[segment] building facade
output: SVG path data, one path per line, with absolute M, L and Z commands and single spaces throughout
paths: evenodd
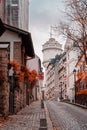
M 41 65 L 41 61 L 39 57 L 36 55 L 34 56 L 36 57 L 30 60 L 27 60 L 27 65 L 29 69 L 34 70 L 32 69 L 36 70 L 37 74 L 38 74 L 36 83 L 34 87 L 32 89 L 32 93 L 34 96 L 34 100 L 38 100 L 36 99 L 41 100 L 42 96 L 41 88 L 43 87 L 43 77 L 42 79 L 38 77 L 40 76 L 39 75 L 42 71 Z
M 75 66 L 78 60 L 78 55 L 79 57 L 80 52 L 78 48 L 73 46 L 73 42 L 69 40 L 69 41 L 66 42 L 65 47 L 65 51 L 58 55 L 58 54 L 54 57 L 56 58 L 50 58 L 49 63 L 46 69 L 46 85 L 47 89 L 46 90 L 47 98 L 52 98 L 54 97 L 57 101 L 58 97 L 60 99 L 67 99 L 71 101 L 75 101 L 75 94 L 74 77 L 74 72 L 73 72 L 75 68 Z
M 84 55 L 82 55 L 78 58 L 78 62 L 77 62 L 74 76 L 75 78 L 74 77 L 75 83 L 75 102 L 76 102 L 83 105 L 87 105 L 87 67 Z
M 47 84 L 47 90 L 46 92 L 47 98 L 51 99 L 49 98 L 54 98 L 56 101 L 59 97 L 59 99 L 65 99 L 66 97 L 66 63 L 65 65 L 66 61 L 66 55 L 65 55 L 66 53 L 65 52 L 59 55 L 56 55 L 54 59 L 51 59 L 51 60 L 48 66 L 47 67 L 47 82 L 46 80 Z
M 1 9 L 0 15 L 1 19 L 6 23 L 10 25 L 18 28 L 23 29 L 27 31 L 28 30 L 29 18 L 29 1 L 28 0 L 24 1 L 26 0 L 1 0 L 0 5 L 0 11 Z
M 57 42 L 54 38 L 50 38 L 49 41 L 48 40 L 45 44 L 44 43 L 42 47 L 43 59 L 43 66 L 46 68 L 47 67 L 49 63 L 51 58 L 55 58 L 56 55 L 61 53 L 62 51 L 62 45 Z
M 58 97 L 60 99 L 66 99 L 67 97 L 66 92 L 67 94 L 66 81 L 66 54 L 64 51 L 59 57 L 59 61 L 57 63 L 57 68 L 58 76 L 56 77 L 58 77 L 57 81 L 58 85 L 57 86 L 57 90 L 59 90 Z
M 0 34 L 1 34 L 0 37 L 0 105 L 0 115 L 4 116 L 5 117 L 9 115 L 7 114 L 13 114 L 17 112 L 22 108 L 27 105 L 29 105 L 29 97 L 28 86 L 29 81 L 26 79 L 28 82 L 26 82 L 24 77 L 28 76 L 23 74 L 25 73 L 24 72 L 26 67 L 26 56 L 34 57 L 34 51 L 31 38 L 30 33 L 11 26 L 6 24 L 3 24 L 1 20 L 0 21 L 0 29 L 1 27 Z M 20 36 L 19 38 L 19 34 L 20 32 Z M 30 52 L 29 50 L 30 48 Z
M 47 99 L 51 99 L 54 98 L 54 94 L 55 82 L 55 73 L 53 64 L 48 63 L 50 64 L 47 66 L 46 75 L 46 95 Z
M 44 43 L 42 48 L 43 58 L 43 65 L 45 69 L 45 83 L 46 89 L 48 89 L 49 87 L 47 86 L 51 86 L 50 88 L 52 88 L 53 85 L 54 88 L 55 84 L 54 86 L 54 80 L 52 79 L 54 76 L 54 70 L 51 69 L 51 71 L 49 67 L 52 67 L 50 66 L 49 65 L 51 61 L 51 59 L 54 59 L 56 55 L 61 53 L 62 51 L 62 45 L 57 42 L 54 38 L 50 38 L 45 44 Z M 52 83 L 52 87 L 51 85 L 51 81 Z M 50 95 L 54 95 L 52 94 L 54 93 L 50 94 Z M 49 82 L 50 80 L 50 84 Z M 47 91 L 49 90 L 47 90 L 45 90 Z
M 67 91 L 66 95 L 68 99 L 72 102 L 73 100 L 75 103 L 75 92 L 74 77 L 74 73 L 75 65 L 77 64 L 78 58 L 80 54 L 80 52 L 79 48 L 74 46 L 74 42 L 71 40 L 67 39 L 66 44 L 65 42 L 64 50 L 66 53 L 66 83 Z

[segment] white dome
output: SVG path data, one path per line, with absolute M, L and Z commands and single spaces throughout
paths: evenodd
M 48 41 L 44 44 L 43 45 L 43 50 L 42 48 L 43 56 L 43 64 L 45 68 L 46 66 L 46 65 L 50 60 L 52 58 L 56 58 L 54 57 L 58 54 L 59 55 L 62 51 L 62 46 L 59 42 L 58 44 L 58 40 L 57 42 L 54 38 L 50 38 L 49 41 Z

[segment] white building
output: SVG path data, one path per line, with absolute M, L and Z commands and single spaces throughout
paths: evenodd
M 59 55 L 56 55 L 54 59 L 51 59 L 51 60 L 48 66 L 47 65 L 46 78 L 46 88 L 47 86 L 46 92 L 47 98 L 55 98 L 57 101 L 57 99 L 62 97 L 64 100 L 66 97 L 66 53 L 63 53 Z
M 45 68 L 45 80 L 46 84 L 45 82 L 46 88 L 46 93 L 48 93 L 48 97 L 53 97 L 51 96 L 55 93 L 53 93 L 55 85 L 54 79 L 55 81 L 54 66 L 53 68 L 51 64 L 49 67 L 49 62 L 50 64 L 52 58 L 53 60 L 57 54 L 59 55 L 62 51 L 62 45 L 57 42 L 54 38 L 50 38 L 49 41 L 48 41 L 44 44 L 43 45 L 42 51 L 43 53 L 43 65 Z
M 54 96 L 57 100 L 58 96 L 60 98 L 62 97 L 64 99 L 69 99 L 70 101 L 74 101 L 75 97 L 75 93 L 74 78 L 74 74 L 73 72 L 75 68 L 76 62 L 77 64 L 79 54 L 80 52 L 78 48 L 73 46 L 73 41 L 69 40 L 69 39 L 66 41 L 64 53 L 62 53 L 61 48 L 60 50 L 56 45 L 58 45 L 59 44 L 53 44 L 53 42 L 56 43 L 53 41 L 55 41 L 54 39 L 50 39 L 51 43 L 47 42 L 43 45 L 43 64 L 45 68 L 46 80 L 46 90 L 47 96 L 48 98 L 52 98 Z M 51 60 L 55 60 L 54 64 L 53 62 L 52 64 Z M 59 50 L 58 52 L 58 48 Z
M 43 44 L 42 48 L 43 46 L 42 50 L 43 54 L 43 66 L 46 68 L 48 65 L 51 58 L 55 58 L 56 55 L 61 53 L 62 51 L 62 45 L 57 42 L 54 38 L 50 38 L 49 41 L 48 41 L 44 44 Z
M 67 58 L 66 62 L 67 60 L 66 65 L 66 73 L 67 71 L 66 78 L 67 79 L 66 82 L 67 92 L 67 96 L 70 101 L 74 101 L 75 96 L 75 92 L 74 79 L 74 73 L 73 72 L 75 68 L 75 66 L 78 60 L 79 50 L 78 48 L 73 46 L 73 42 L 72 41 L 68 41 L 68 39 L 65 45 L 66 57 Z

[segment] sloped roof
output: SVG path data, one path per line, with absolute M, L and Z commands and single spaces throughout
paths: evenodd
M 8 25 L 2 22 L 0 18 L 0 36 L 4 34 L 3 33 L 7 30 L 17 33 L 22 39 L 23 44 L 25 48 L 25 51 L 26 55 L 32 58 L 35 57 L 34 49 L 32 40 L 31 35 L 30 33 L 21 29 Z

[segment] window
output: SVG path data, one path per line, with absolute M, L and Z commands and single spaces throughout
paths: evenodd
M 12 0 L 13 5 L 14 4 L 17 4 L 18 2 L 18 0 Z
M 83 82 L 80 82 L 80 90 L 84 89 L 84 85 Z
M 8 42 L 0 42 L 1 48 L 7 47 L 8 55 L 8 60 L 10 60 L 10 43 Z
M 17 27 L 18 23 L 18 7 L 12 7 L 12 24 Z

